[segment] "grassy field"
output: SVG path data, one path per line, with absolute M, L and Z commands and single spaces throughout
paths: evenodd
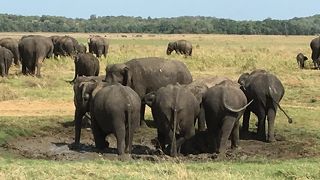
M 110 42 L 109 57 L 101 59 L 101 74 L 105 74 L 105 68 L 107 64 L 124 62 L 133 58 L 155 56 L 180 60 L 186 63 L 193 75 L 194 79 L 213 76 L 226 76 L 235 80 L 244 72 L 249 72 L 255 69 L 265 69 L 277 75 L 284 85 L 286 92 L 281 104 L 293 118 L 294 123 L 289 125 L 284 115 L 278 112 L 276 123 L 276 131 L 293 142 L 303 143 L 306 145 L 305 150 L 312 154 L 319 154 L 320 148 L 320 126 L 319 122 L 320 112 L 320 85 L 318 81 L 320 72 L 315 70 L 311 70 L 312 64 L 308 59 L 306 70 L 300 70 L 297 65 L 295 57 L 300 51 L 310 58 L 311 51 L 308 45 L 313 36 L 256 36 L 224 35 L 163 35 L 143 34 L 142 37 L 137 37 L 133 34 L 127 34 L 127 38 L 121 37 L 121 34 L 101 34 L 107 36 Z M 188 179 L 248 179 L 320 179 L 320 156 L 316 155 L 297 158 L 273 159 L 255 157 L 231 161 L 185 162 L 178 162 L 174 160 L 166 162 L 134 161 L 123 162 L 106 160 L 107 159 L 76 161 L 54 161 L 38 159 L 28 159 L 1 150 L 0 155 L 0 179 L 85 179 L 92 178 L 103 179 L 107 178 L 116 179 L 167 179 L 171 178 Z M 45 134 L 52 128 L 57 128 L 57 122 L 63 122 L 72 120 L 74 111 L 72 86 L 65 81 L 73 79 L 74 67 L 73 60 L 69 58 L 46 59 L 42 71 L 43 78 L 22 76 L 19 68 L 11 67 L 8 78 L 0 79 L 0 144 L 5 144 L 5 142 L 22 136 L 31 136 Z M 170 56 L 165 55 L 166 45 L 170 40 L 186 39 L 191 41 L 194 47 L 193 56 L 188 58 L 174 54 Z M 27 33 L 0 33 L 0 38 L 5 37 L 18 38 Z M 89 34 L 69 34 L 85 44 Z M 49 33 L 41 33 L 46 36 L 54 35 Z M 147 117 L 151 117 L 149 112 Z

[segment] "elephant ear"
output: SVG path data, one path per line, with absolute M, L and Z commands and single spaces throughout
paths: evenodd
M 122 85 L 126 86 L 130 86 L 129 87 L 133 84 L 131 82 L 132 80 L 132 73 L 129 67 L 127 66 L 125 66 L 122 71 L 124 72 L 122 72 L 123 76 L 123 80 Z
M 152 107 L 153 102 L 154 102 L 156 97 L 156 93 L 155 92 L 151 92 L 147 94 L 142 98 L 142 103 L 146 104 L 150 107 Z

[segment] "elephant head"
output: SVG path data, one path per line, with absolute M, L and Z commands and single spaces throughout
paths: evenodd
M 167 55 L 169 55 L 173 52 L 172 51 L 176 49 L 176 42 L 169 42 L 167 49 Z
M 127 65 L 123 64 L 115 64 L 106 68 L 106 76 L 105 81 L 108 83 L 120 83 L 125 86 L 131 86 L 132 78 L 132 73 L 130 69 Z
M 245 83 L 250 74 L 248 73 L 244 73 L 239 77 L 238 82 L 242 88 L 243 87 L 245 86 Z

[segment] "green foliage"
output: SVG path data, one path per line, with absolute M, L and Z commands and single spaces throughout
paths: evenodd
M 258 34 L 271 35 L 312 35 L 320 33 L 320 15 L 303 18 L 295 18 L 288 20 L 274 20 L 269 18 L 262 21 L 236 21 L 228 19 L 219 19 L 214 17 L 194 16 L 185 16 L 173 18 L 149 18 L 118 16 L 101 16 L 91 15 L 89 19 L 84 19 L 78 18 L 74 19 L 58 16 L 24 16 L 5 14 L 0 14 L 0 32 L 98 32 L 121 33 L 152 33 L 175 34 L 189 33 L 196 34 L 247 34 L 254 35 Z

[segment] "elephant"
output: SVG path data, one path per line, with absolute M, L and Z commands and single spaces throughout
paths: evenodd
M 4 47 L 1 47 L 0 45 L 0 66 L 1 76 L 3 77 L 8 76 L 8 72 L 13 60 L 11 60 L 15 57 L 14 56 L 10 50 Z
M 124 86 L 118 83 L 116 83 L 104 87 L 99 90 L 93 98 L 90 107 L 90 112 L 92 119 L 92 131 L 94 138 L 96 148 L 102 150 L 108 147 L 108 141 L 106 144 L 105 140 L 106 136 L 112 133 L 116 135 L 117 143 L 118 155 L 122 156 L 126 153 L 131 154 L 133 137 L 135 130 L 139 127 L 141 102 L 140 98 L 135 91 L 133 91 L 130 87 Z
M 195 129 L 194 124 L 196 120 L 200 113 L 200 107 L 196 98 L 188 89 L 182 86 L 169 84 L 165 87 L 162 87 L 155 92 L 148 93 L 144 98 L 145 103 L 151 107 L 152 114 L 157 127 L 157 137 L 161 148 L 164 152 L 166 149 L 166 144 L 169 144 L 170 148 L 170 156 L 176 157 L 180 152 L 181 146 L 195 135 Z
M 314 38 L 310 43 L 310 47 L 312 51 L 311 57 L 313 61 L 315 69 L 320 69 L 320 37 L 316 37 L 318 38 Z
M 75 67 L 75 72 L 74 79 L 69 83 L 73 83 L 75 80 L 77 76 L 98 76 L 99 74 L 100 68 L 99 61 L 93 54 L 89 53 L 79 53 L 81 54 L 77 54 L 74 59 Z
M 22 72 L 24 75 L 29 74 L 35 75 L 35 69 L 37 68 L 36 76 L 41 78 L 40 70 L 43 62 L 45 58 L 49 58 L 52 56 L 53 50 L 53 44 L 50 38 L 38 35 L 29 35 L 31 36 L 26 36 L 22 37 L 19 43 L 19 51 L 21 59 L 22 68 Z
M 141 99 L 148 93 L 157 90 L 161 87 L 171 84 L 179 83 L 182 84 L 188 84 L 192 82 L 192 77 L 190 72 L 184 63 L 180 61 L 174 60 L 168 60 L 156 57 L 150 57 L 146 58 L 141 58 L 129 60 L 128 62 L 120 64 L 115 64 L 107 66 L 106 71 L 106 82 L 117 82 L 130 87 L 139 95 Z M 142 126 L 146 126 L 144 119 L 145 108 L 145 104 L 141 102 L 141 113 L 140 117 Z
M 89 37 L 88 42 L 89 52 L 94 54 L 99 58 L 103 55 L 104 55 L 105 59 L 108 52 L 109 46 L 109 44 L 105 38 L 100 36 L 94 35 L 96 36 L 93 36 Z
M 96 88 L 98 90 L 105 86 L 103 82 L 105 76 L 80 76 L 75 79 L 73 86 L 74 96 L 75 113 L 74 117 L 75 127 L 75 138 L 74 147 L 76 148 L 78 147 L 80 143 L 80 139 L 81 129 L 84 117 L 87 116 L 87 119 L 91 119 L 91 117 L 88 117 L 87 113 L 90 113 L 90 108 L 89 104 L 90 96 L 85 97 L 85 95 L 92 95 L 92 93 Z M 87 122 L 85 123 L 89 124 L 91 123 Z
M 20 55 L 18 46 L 19 42 L 16 40 L 12 38 L 2 38 L 4 39 L 0 39 L 0 46 L 4 47 L 10 50 L 12 53 L 14 57 L 14 64 L 18 66 L 19 66 L 20 59 Z
M 213 152 L 219 154 L 217 155 L 225 154 L 227 142 L 230 135 L 231 137 L 231 147 L 236 149 L 239 145 L 239 120 L 247 106 L 249 106 L 252 101 L 247 104 L 247 99 L 245 95 L 237 85 L 231 81 L 226 80 L 210 88 L 206 92 L 203 97 L 203 107 L 204 109 L 206 122 L 208 130 L 207 135 L 208 140 L 213 146 Z
M 76 48 L 77 49 L 77 53 L 86 53 L 87 52 L 87 48 L 86 45 L 85 45 L 81 43 L 79 43 Z
M 191 42 L 184 40 L 177 40 L 179 41 L 170 42 L 168 43 L 167 50 L 167 55 L 169 55 L 174 51 L 178 54 L 182 54 L 187 56 L 191 56 L 192 54 L 192 46 Z
M 299 69 L 303 69 L 305 67 L 304 64 L 305 61 L 309 59 L 304 55 L 301 53 L 299 53 L 296 57 L 297 62 L 299 67 L 301 68 Z
M 81 48 L 79 45 L 78 41 L 74 38 L 69 36 L 59 36 L 61 37 L 55 36 L 51 36 L 51 39 L 54 45 L 54 49 L 53 54 L 54 52 L 55 57 L 62 56 L 72 56 L 72 57 L 76 55 L 78 51 L 79 48 Z
M 277 109 L 278 107 L 285 114 L 288 119 L 288 123 L 292 123 L 292 120 L 286 112 L 282 108 L 279 104 L 284 95 L 285 91 L 283 86 L 280 80 L 274 75 L 264 70 L 259 69 L 249 73 L 244 73 L 239 77 L 238 82 L 241 86 L 241 89 L 244 93 L 249 101 L 253 100 L 253 102 L 245 111 L 243 117 L 242 133 L 243 133 L 245 137 L 248 133 L 250 114 L 251 111 L 258 117 L 258 121 L 257 138 L 263 141 L 272 142 L 276 141 L 274 134 L 274 126 Z M 268 136 L 267 138 L 265 128 L 266 120 L 266 116 L 268 121 Z

